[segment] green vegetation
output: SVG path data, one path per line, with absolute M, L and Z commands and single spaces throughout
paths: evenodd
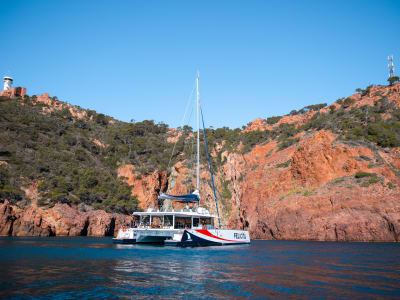
M 225 178 L 221 178 L 221 191 L 220 196 L 221 202 L 223 207 L 224 215 L 229 216 L 231 212 L 232 208 L 232 205 L 230 201 L 232 198 L 232 194 L 229 188 L 230 181 L 229 183 L 229 181 L 224 179 Z
M 279 200 L 282 200 L 288 196 L 296 194 L 300 194 L 305 192 L 307 191 L 302 191 L 304 190 L 300 187 L 292 190 L 291 190 L 285 194 L 280 197 Z
M 322 114 L 318 112 L 303 126 L 298 130 L 308 130 L 312 129 L 316 130 L 327 129 L 342 136 L 346 140 L 365 142 L 372 142 L 382 147 L 396 147 L 400 146 L 400 110 L 396 108 L 390 103 L 386 97 L 382 97 L 373 107 L 367 105 L 357 108 L 353 108 L 349 110 L 345 109 L 347 99 L 343 101 L 342 108 L 334 111 L 328 114 Z M 391 114 L 391 118 L 383 119 L 381 113 Z
M 347 98 L 343 100 L 342 105 L 343 108 L 347 108 L 351 106 L 353 103 L 354 105 L 355 100 L 350 98 Z
M 395 83 L 399 81 L 399 77 L 397 76 L 393 76 L 388 79 L 389 85 L 393 85 Z
M 153 156 L 147 154 L 150 146 L 154 148 L 154 152 L 158 151 L 155 135 L 166 130 L 164 126 L 147 123 L 127 124 L 120 122 L 110 123 L 111 118 L 88 110 L 87 117 L 80 119 L 73 118 L 68 109 L 56 110 L 50 113 L 42 113 L 43 104 L 34 105 L 33 99 L 1 99 L 0 108 L 0 160 L 5 158 L 8 164 L 0 166 L 0 199 L 7 199 L 14 203 L 26 199 L 21 187 L 35 181 L 40 182 L 39 190 L 41 197 L 38 204 L 51 206 L 57 203 L 77 204 L 82 202 L 111 212 L 129 213 L 137 209 L 138 200 L 130 194 L 130 187 L 117 178 L 116 170 L 119 164 L 126 162 L 133 162 L 137 159 L 142 161 L 144 165 L 149 164 L 154 160 Z M 101 147 L 94 143 L 95 138 L 101 140 L 107 146 Z M 130 140 L 125 134 L 127 130 L 132 130 Z M 143 141 L 142 136 L 150 136 L 147 140 Z
M 33 182 L 39 182 L 40 199 L 38 205 L 51 206 L 61 202 L 71 205 L 82 203 L 112 212 L 129 213 L 137 209 L 138 201 L 135 197 L 130 195 L 130 188 L 121 178 L 117 178 L 117 169 L 125 164 L 133 164 L 139 177 L 155 170 L 163 170 L 170 172 L 169 167 L 179 161 L 186 161 L 187 167 L 194 168 L 190 158 L 194 151 L 193 142 L 195 137 L 192 128 L 186 125 L 182 128 L 173 154 L 173 144 L 167 141 L 171 137 L 176 137 L 177 131 L 170 131 L 167 125 L 149 120 L 127 123 L 114 120 L 110 117 L 91 110 L 85 111 L 87 115 L 80 119 L 73 116 L 65 104 L 64 109 L 43 113 L 50 108 L 45 104 L 35 102 L 35 96 L 22 99 L 8 99 L 0 96 L 0 160 L 7 163 L 0 165 L 0 201 L 6 199 L 15 204 L 26 203 L 27 199 L 22 189 Z M 226 161 L 226 157 L 222 158 L 222 153 L 226 151 L 242 154 L 250 152 L 256 145 L 261 145 L 273 141 L 277 142 L 279 151 L 296 144 L 300 139 L 295 137 L 301 133 L 306 136 L 322 129 L 329 130 L 338 135 L 338 138 L 352 144 L 362 144 L 384 147 L 400 147 L 400 110 L 385 96 L 378 91 L 373 95 L 379 99 L 373 106 L 352 107 L 356 100 L 349 98 L 341 98 L 336 101 L 340 106 L 330 105 L 327 114 L 320 111 L 328 105 L 324 103 L 306 106 L 298 111 L 292 110 L 289 115 L 303 114 L 313 110 L 315 115 L 303 125 L 282 123 L 277 125 L 282 116 L 267 117 L 266 122 L 271 125 L 275 125 L 271 130 L 243 132 L 240 128 L 232 129 L 225 127 L 214 129 L 206 129 L 210 151 L 215 151 L 215 158 L 212 164 L 213 170 L 217 173 Z M 359 172 L 354 176 L 365 186 L 383 180 L 374 173 Z M 222 202 L 232 197 L 226 181 L 222 183 Z M 361 155 L 358 160 L 370 161 L 368 167 L 372 168 L 379 164 L 368 157 Z M 207 165 L 204 142 L 201 146 L 202 164 Z M 356 89 L 362 95 L 369 95 L 373 84 L 364 89 Z M 275 165 L 278 168 L 284 168 L 290 165 L 289 161 Z M 391 84 L 397 82 L 399 78 L 393 78 Z M 242 174 L 238 181 L 245 180 Z M 338 183 L 343 179 L 338 179 L 333 183 Z M 272 150 L 264 156 L 271 155 Z M 388 183 L 389 188 L 394 187 Z
M 265 158 L 266 156 L 266 158 L 270 156 L 271 156 L 271 155 L 273 151 L 272 148 L 269 152 L 264 155 Z
M 266 122 L 270 125 L 272 125 L 278 122 L 282 117 L 283 116 L 272 116 L 274 117 L 270 117 L 266 119 Z
M 285 168 L 289 166 L 291 161 L 291 159 L 287 160 L 286 162 L 282 163 L 276 165 L 276 168 Z
M 326 107 L 327 105 L 327 103 L 324 103 L 320 104 L 310 105 L 303 108 L 307 110 L 310 111 L 319 111 L 321 109 Z
M 373 85 L 368 85 L 365 89 L 357 88 L 356 91 L 357 92 L 361 94 L 363 96 L 364 96 L 370 93 L 371 88 L 375 86 Z
M 15 179 L 11 177 L 6 167 L 2 165 L 0 165 L 0 199 L 6 199 L 10 201 L 10 202 L 14 204 L 18 201 L 22 199 L 22 195 L 23 193 L 20 189 L 18 185 L 13 185 L 12 182 L 16 180 Z
M 223 146 L 221 152 L 225 151 L 234 152 L 239 152 L 238 148 L 240 144 L 242 144 L 241 153 L 246 153 L 250 151 L 255 145 L 267 142 L 271 137 L 271 132 L 267 130 L 263 131 L 253 131 L 243 132 L 238 128 L 233 130 L 226 127 L 215 129 L 206 129 L 208 142 L 210 149 L 212 149 L 218 144 Z M 202 157 L 206 157 L 205 150 L 205 145 L 201 144 Z M 218 157 L 216 163 L 219 166 L 222 162 Z
M 355 178 L 361 178 L 370 177 L 374 177 L 378 175 L 375 173 L 370 173 L 362 171 L 358 171 L 360 172 L 355 173 Z
M 367 187 L 373 184 L 384 181 L 383 180 L 383 179 L 379 177 L 376 173 L 371 173 L 360 171 L 354 175 L 357 180 L 358 183 L 363 187 Z
M 299 114 L 303 114 L 310 111 L 318 111 L 327 106 L 327 103 L 320 103 L 322 104 L 317 104 L 306 106 L 303 108 L 297 111 L 296 110 L 292 110 L 289 114 L 291 116 L 297 115 Z
M 297 130 L 294 124 L 289 124 L 283 123 L 285 124 L 280 124 L 272 133 L 272 137 L 278 141 L 279 142 L 278 147 L 279 150 L 282 150 L 291 146 L 299 141 L 299 138 L 294 138 L 295 135 L 299 132 L 300 132 L 298 128 Z
M 280 151 L 289 147 L 293 145 L 294 144 L 296 144 L 299 140 L 299 138 L 288 138 L 280 142 L 280 145 L 279 143 L 278 148 Z
M 341 183 L 345 181 L 345 178 L 343 177 L 339 177 L 341 178 L 337 178 L 332 181 L 333 184 L 337 184 Z
M 363 155 L 360 155 L 359 158 L 366 161 L 371 161 L 371 158 L 367 156 Z

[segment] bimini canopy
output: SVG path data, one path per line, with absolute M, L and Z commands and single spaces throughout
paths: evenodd
M 194 192 L 190 194 L 180 195 L 171 195 L 160 192 L 158 199 L 163 201 L 164 200 L 168 199 L 169 200 L 175 200 L 182 203 L 190 203 L 199 202 L 200 199 L 197 191 Z

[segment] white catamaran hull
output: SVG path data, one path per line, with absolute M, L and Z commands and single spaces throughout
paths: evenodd
M 114 243 L 123 244 L 149 243 L 163 243 L 167 239 L 172 239 L 179 230 L 173 229 L 167 230 L 169 229 L 139 229 L 129 228 L 127 229 L 120 229 L 116 238 L 112 239 Z
M 116 238 L 112 239 L 114 243 L 125 244 L 148 243 L 165 243 L 166 245 L 183 246 L 209 246 L 216 245 L 220 246 L 225 245 L 246 244 L 250 243 L 250 237 L 248 231 L 238 230 L 212 229 L 190 229 L 184 230 L 183 235 L 181 230 L 149 229 L 151 230 L 130 228 L 125 230 L 120 230 Z
M 250 237 L 248 231 L 238 230 L 212 229 L 188 229 L 190 230 L 185 230 L 180 243 L 181 246 L 198 246 L 225 245 L 246 244 L 250 243 Z

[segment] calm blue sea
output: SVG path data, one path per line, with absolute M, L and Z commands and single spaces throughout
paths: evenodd
M 0 298 L 86 299 L 101 298 L 161 298 L 165 299 L 186 298 L 313 298 L 317 299 L 330 298 L 364 299 L 369 298 L 400 298 L 400 243 L 354 243 L 275 241 L 253 241 L 251 245 L 218 247 L 187 248 L 135 245 L 113 245 L 110 238 L 96 238 L 82 237 L 67 238 L 57 237 L 53 238 L 0 238 Z

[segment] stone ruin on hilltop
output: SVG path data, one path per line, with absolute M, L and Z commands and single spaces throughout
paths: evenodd
M 3 78 L 4 82 L 4 89 L 0 92 L 0 96 L 6 97 L 9 98 L 14 98 L 19 97 L 24 98 L 24 97 L 26 94 L 26 88 L 22 87 L 11 87 L 11 86 L 13 82 L 13 78 L 9 77 L 10 76 L 6 76 Z

